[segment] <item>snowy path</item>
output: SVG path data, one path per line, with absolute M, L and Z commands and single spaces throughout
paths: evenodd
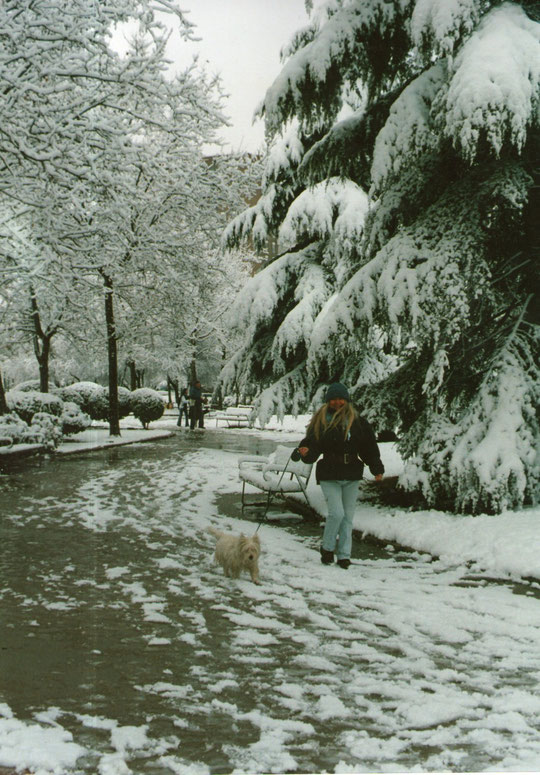
M 180 450 L 173 441 L 141 449 L 128 448 L 109 464 L 98 458 L 57 463 L 52 477 L 46 465 L 36 473 L 32 487 L 17 491 L 22 479 L 0 495 L 4 520 L 2 526 L 2 682 L 0 712 L 0 765 L 29 767 L 41 773 L 97 773 L 105 775 L 229 772 L 349 772 L 399 770 L 540 769 L 540 602 L 527 594 L 514 594 L 510 587 L 464 577 L 464 566 L 452 568 L 423 556 L 400 553 L 390 559 L 363 562 L 347 571 L 320 566 L 317 534 L 302 540 L 275 526 L 262 526 L 261 586 L 226 579 L 211 561 L 213 540 L 204 529 L 212 524 L 247 531 L 246 522 L 218 515 L 215 494 L 238 491 L 235 454 L 210 449 Z

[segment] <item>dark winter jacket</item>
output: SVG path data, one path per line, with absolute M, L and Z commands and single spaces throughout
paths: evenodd
M 369 469 L 374 476 L 384 473 L 384 467 L 381 461 L 379 450 L 373 430 L 367 420 L 357 415 L 353 422 L 347 438 L 345 440 L 343 428 L 339 427 L 328 428 L 318 440 L 310 433 L 300 442 L 299 447 L 308 447 L 309 451 L 307 455 L 301 459 L 307 463 L 313 463 L 323 454 L 322 459 L 317 463 L 316 472 L 316 482 L 334 480 L 360 480 L 363 475 L 364 464 L 368 465 Z
M 191 401 L 191 404 L 196 406 L 198 405 L 202 406 L 202 388 L 192 385 L 190 388 L 189 396 Z

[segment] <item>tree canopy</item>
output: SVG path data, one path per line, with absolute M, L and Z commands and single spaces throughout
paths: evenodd
M 94 378 L 101 366 L 106 339 L 120 342 L 124 359 L 138 358 L 181 373 L 196 353 L 197 337 L 190 337 L 196 318 L 200 329 L 216 321 L 210 282 L 217 286 L 219 234 L 228 217 L 243 206 L 245 192 L 253 188 L 249 159 L 205 158 L 203 147 L 216 141 L 225 120 L 219 79 L 209 77 L 194 63 L 173 76 L 164 49 L 173 30 L 179 42 L 192 36 L 192 26 L 174 1 L 120 0 L 114 3 L 89 3 L 85 0 L 38 0 L 0 3 L 0 87 L 3 97 L 0 107 L 0 316 L 4 334 L 2 343 L 11 357 L 25 339 L 34 342 L 38 356 L 48 356 L 51 337 L 69 339 L 80 370 L 92 364 Z M 102 296 L 115 302 L 115 318 L 105 332 Z M 114 41 L 121 27 L 131 36 L 121 52 Z M 164 25 L 159 11 L 166 13 L 171 23 Z M 216 359 L 221 357 L 220 347 L 215 346 Z

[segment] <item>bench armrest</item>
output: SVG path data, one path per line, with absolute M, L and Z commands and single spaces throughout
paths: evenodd
M 247 463 L 253 464 L 248 468 L 252 468 L 256 467 L 261 468 L 268 465 L 268 459 L 264 457 L 253 455 L 248 455 L 239 457 L 238 462 L 239 469 L 243 464 Z M 254 464 L 258 464 L 257 466 L 253 465 Z
M 265 466 L 265 472 L 276 472 L 281 473 L 285 472 L 287 474 L 291 474 L 295 473 L 282 464 L 276 464 L 270 463 Z

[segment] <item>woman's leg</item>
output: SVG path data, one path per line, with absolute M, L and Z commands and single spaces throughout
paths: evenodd
M 327 551 L 334 552 L 336 547 L 336 541 L 340 526 L 345 515 L 343 507 L 343 503 L 340 483 L 336 481 L 321 481 L 320 484 L 322 490 L 328 507 L 328 513 L 325 524 L 322 541 L 322 548 Z
M 339 536 L 337 550 L 337 559 L 349 559 L 351 554 L 353 520 L 355 512 L 359 487 L 359 480 L 354 481 L 340 482 L 341 486 L 341 493 L 344 516 L 339 528 Z

